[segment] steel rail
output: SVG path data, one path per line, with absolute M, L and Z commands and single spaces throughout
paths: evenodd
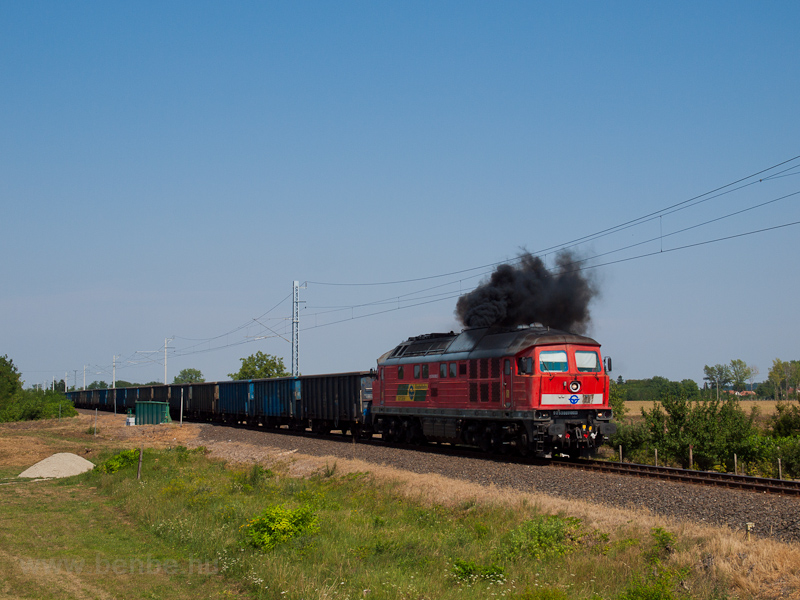
M 800 481 L 758 477 L 745 475 L 685 469 L 671 467 L 613 462 L 591 459 L 574 461 L 553 460 L 552 464 L 560 467 L 575 468 L 672 481 L 710 486 L 723 487 L 767 493 L 800 496 Z

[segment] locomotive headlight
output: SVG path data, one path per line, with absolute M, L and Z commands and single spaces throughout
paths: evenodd
M 577 393 L 581 390 L 581 385 L 580 381 L 575 380 L 575 381 L 570 382 L 569 387 L 570 391 L 573 393 Z

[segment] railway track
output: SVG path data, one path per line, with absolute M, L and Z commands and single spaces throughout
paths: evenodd
M 378 437 L 370 439 L 361 439 L 354 441 L 353 437 L 336 434 L 322 435 L 308 431 L 296 431 L 283 428 L 275 429 L 266 429 L 257 425 L 208 423 L 215 426 L 239 428 L 268 432 L 274 434 L 321 439 L 346 444 L 372 445 L 416 451 L 447 456 L 459 456 L 489 461 L 530 465 L 548 465 L 588 471 L 596 471 L 644 478 L 648 478 L 713 487 L 720 487 L 771 494 L 800 497 L 800 481 L 775 479 L 715 472 L 700 471 L 670 467 L 615 462 L 593 459 L 546 459 L 523 457 L 513 454 L 484 453 L 479 450 L 445 444 L 410 445 L 385 441 Z
M 511 454 L 487 454 L 477 450 L 445 444 L 411 445 L 386 442 L 379 438 L 368 440 L 358 440 L 359 444 L 372 444 L 386 447 L 418 451 L 449 456 L 461 456 L 499 462 L 534 465 L 549 465 L 589 471 L 594 470 L 602 472 L 656 479 L 700 485 L 800 497 L 800 481 L 766 478 L 726 473 L 700 471 L 670 467 L 615 462 L 593 459 L 580 459 L 576 460 L 527 458 Z M 321 436 L 326 439 L 352 444 L 352 439 L 333 434 Z M 306 432 L 300 435 L 320 437 L 320 435 Z M 288 432 L 288 430 L 270 430 L 274 432 Z
M 698 471 L 671 467 L 612 462 L 591 459 L 574 461 L 553 460 L 552 464 L 563 467 L 606 472 L 709 486 L 722 487 L 746 490 L 764 493 L 800 496 L 800 481 L 775 479 L 715 472 Z

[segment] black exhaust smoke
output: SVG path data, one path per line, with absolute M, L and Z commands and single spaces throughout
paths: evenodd
M 590 321 L 589 304 L 599 291 L 586 271 L 579 271 L 576 257 L 570 251 L 561 251 L 556 256 L 556 267 L 549 271 L 541 259 L 526 252 L 520 255 L 516 264 L 505 264 L 498 266 L 487 281 L 481 284 L 474 290 L 460 297 L 454 314 L 465 327 L 478 327 L 497 326 L 512 327 L 537 322 L 552 328 L 580 334 L 585 333 Z

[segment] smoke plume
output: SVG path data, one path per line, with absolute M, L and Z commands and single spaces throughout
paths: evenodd
M 520 255 L 516 264 L 505 264 L 498 266 L 487 281 L 481 284 L 474 290 L 460 297 L 457 303 L 455 313 L 462 324 L 469 327 L 503 326 L 510 327 L 538 322 L 550 327 L 577 333 L 585 333 L 590 321 L 589 303 L 599 293 L 594 283 L 585 271 L 578 271 L 575 255 L 568 251 L 562 251 L 556 255 L 556 266 L 552 271 L 547 268 L 541 259 L 526 252 Z

